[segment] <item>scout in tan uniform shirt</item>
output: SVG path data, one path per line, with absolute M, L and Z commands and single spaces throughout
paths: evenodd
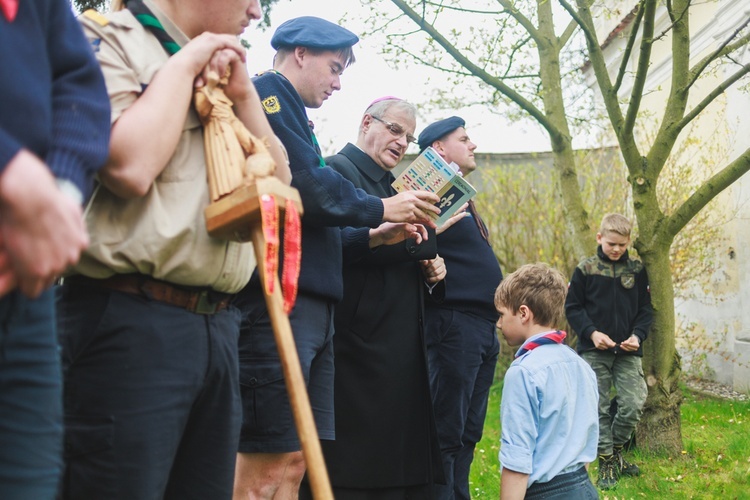
M 252 133 L 260 137 L 273 137 L 244 64 L 244 53 L 235 36 L 261 14 L 257 0 L 129 0 L 123 9 L 104 16 L 92 12 L 80 18 L 104 73 L 112 108 L 112 136 L 109 162 L 103 169 L 86 217 L 92 243 L 62 287 L 59 308 L 66 390 L 66 470 L 63 489 L 64 498 L 188 498 L 211 499 L 230 498 L 240 418 L 237 363 L 238 312 L 227 300 L 248 282 L 255 265 L 252 246 L 210 239 L 206 231 L 202 210 L 209 203 L 202 130 L 191 103 L 195 79 L 201 80 L 207 64 L 221 75 L 229 65 L 232 75 L 225 92 L 235 103 L 235 112 Z M 278 142 L 270 149 L 278 166 L 277 175 L 288 182 L 289 170 Z

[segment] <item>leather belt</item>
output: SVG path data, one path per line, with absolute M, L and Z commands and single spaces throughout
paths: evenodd
M 65 277 L 62 283 L 78 286 L 105 288 L 121 292 L 140 296 L 182 308 L 195 313 L 208 315 L 218 313 L 227 307 L 232 295 L 215 291 L 209 288 L 190 287 L 177 285 L 139 274 L 116 274 L 108 278 L 96 279 L 81 275 L 76 275 Z

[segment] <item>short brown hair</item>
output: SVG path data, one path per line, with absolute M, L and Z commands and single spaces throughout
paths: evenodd
M 632 225 L 629 219 L 622 215 L 617 213 L 609 213 L 604 216 L 602 220 L 599 232 L 602 236 L 608 233 L 613 232 L 625 237 L 630 237 L 632 228 Z
M 535 323 L 543 326 L 558 327 L 563 325 L 564 313 L 564 304 L 567 291 L 567 283 L 561 272 L 543 263 L 524 265 L 511 274 L 505 277 L 498 287 L 495 293 L 495 307 L 503 306 L 509 308 L 514 314 L 518 312 L 521 305 L 526 305 L 534 315 Z

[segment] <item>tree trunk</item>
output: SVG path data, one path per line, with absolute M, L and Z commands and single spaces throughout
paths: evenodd
M 636 442 L 638 446 L 651 451 L 665 452 L 671 454 L 680 454 L 682 447 L 680 406 L 682 399 L 682 394 L 678 384 L 681 373 L 680 357 L 676 350 L 675 337 L 674 293 L 669 258 L 669 244 L 663 244 L 650 249 L 637 248 L 648 273 L 654 312 L 654 322 L 648 338 L 644 344 L 643 368 L 648 388 L 648 395 L 643 415 L 636 430 Z

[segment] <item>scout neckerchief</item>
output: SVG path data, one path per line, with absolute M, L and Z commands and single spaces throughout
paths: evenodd
M 312 120 L 308 120 L 308 124 L 310 131 L 312 142 L 318 156 L 319 160 L 319 167 L 324 167 L 326 166 L 319 143 L 316 136 L 314 132 L 314 124 Z
M 558 330 L 556 331 L 548 332 L 530 342 L 525 343 L 515 354 L 515 359 L 530 351 L 542 345 L 549 344 L 562 344 L 562 343 L 566 337 L 566 332 Z
M 126 7 L 141 24 L 156 37 L 166 52 L 171 56 L 180 50 L 180 46 L 174 40 L 166 31 L 159 20 L 141 0 L 126 0 Z
M 295 303 L 298 286 L 297 282 L 299 274 L 301 255 L 301 240 L 300 217 L 292 200 L 286 200 L 284 268 L 282 275 L 282 285 L 285 311 L 288 315 Z M 274 198 L 270 196 L 263 196 L 260 203 L 262 227 L 266 241 L 266 262 L 262 263 L 262 271 L 266 276 L 266 289 L 269 294 L 273 292 L 278 262 L 279 236 L 278 210 Z M 149 31 L 155 36 L 169 56 L 174 55 L 181 48 L 166 31 L 160 21 L 141 0 L 127 0 L 126 5 L 135 18 Z
M 0 9 L 8 22 L 11 23 L 13 22 L 17 14 L 19 6 L 19 0 L 0 0 Z

